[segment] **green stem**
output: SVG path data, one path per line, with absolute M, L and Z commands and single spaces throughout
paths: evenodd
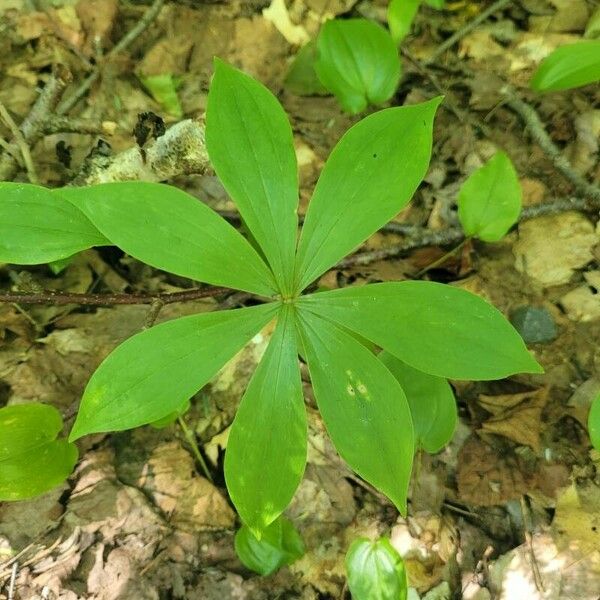
M 455 247 L 449 251 L 417 273 L 414 279 L 418 279 L 426 273 L 431 270 L 443 264 L 452 256 L 457 252 L 464 247 L 464 245 L 471 239 L 467 237 Z
M 196 441 L 193 433 L 188 427 L 183 418 L 180 415 L 178 418 L 178 422 L 182 430 L 187 441 L 191 447 L 192 451 L 200 466 L 206 478 L 212 483 L 214 482 L 207 465 L 200 451 Z

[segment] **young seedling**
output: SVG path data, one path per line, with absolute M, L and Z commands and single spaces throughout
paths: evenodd
M 530 82 L 532 89 L 542 92 L 560 91 L 579 87 L 600 81 L 600 40 L 586 40 L 558 48 L 542 61 Z
M 36 403 L 4 407 L 0 409 L 0 501 L 11 501 L 32 498 L 62 483 L 71 472 L 78 459 L 78 452 L 75 445 L 57 437 L 63 428 L 63 422 L 60 413 L 52 406 Z
M 401 64 L 396 46 L 386 30 L 374 22 L 364 19 L 328 20 L 323 26 L 315 42 L 310 42 L 299 53 L 291 67 L 286 80 L 286 85 L 293 91 L 302 95 L 321 94 L 328 91 L 336 96 L 344 110 L 352 114 L 364 111 L 369 104 L 378 105 L 385 103 L 392 97 L 399 83 L 401 72 Z
M 375 541 L 364 538 L 358 538 L 352 543 L 346 555 L 346 566 L 348 586 L 352 594 L 353 600 L 406 600 L 408 589 L 407 577 L 404 564 L 401 557 L 387 538 L 381 538 Z
M 396 44 L 400 44 L 402 41 L 410 32 L 413 22 L 420 7 L 424 2 L 433 8 L 440 10 L 444 7 L 445 0 L 390 0 L 388 5 L 387 18 L 391 37 Z
M 0 261 L 31 264 L 60 259 L 92 245 L 112 244 L 151 266 L 202 282 L 250 292 L 261 301 L 252 307 L 186 316 L 157 325 L 126 340 L 107 357 L 88 382 L 70 438 L 71 442 L 90 433 L 124 430 L 154 422 L 176 412 L 253 337 L 275 319 L 275 331 L 243 397 L 231 429 L 225 459 L 226 487 L 244 523 L 258 539 L 287 507 L 303 475 L 307 449 L 307 425 L 298 356 L 307 362 L 317 403 L 330 436 L 339 453 L 360 476 L 384 492 L 404 515 L 415 444 L 412 411 L 397 377 L 359 338 L 378 346 L 413 369 L 442 379 L 499 379 L 518 372 L 542 372 L 515 330 L 498 311 L 480 298 L 461 289 L 424 281 L 388 282 L 310 294 L 310 285 L 403 209 L 424 177 L 430 160 L 433 118 L 440 100 L 375 112 L 351 128 L 332 151 L 320 176 L 298 240 L 298 178 L 291 126 L 275 97 L 259 83 L 217 59 L 208 99 L 206 139 L 210 160 L 251 234 L 252 243 L 207 206 L 176 188 L 157 184 L 128 182 L 52 190 L 21 184 L 0 184 Z M 417 432 L 423 445 L 429 434 Z
M 474 171 L 461 187 L 458 197 L 458 217 L 467 237 L 475 237 L 486 242 L 496 242 L 503 238 L 509 230 L 517 221 L 521 211 L 522 201 L 522 191 L 518 176 L 508 156 L 502 152 L 497 152 L 484 166 Z

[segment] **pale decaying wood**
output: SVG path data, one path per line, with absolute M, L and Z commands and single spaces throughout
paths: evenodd
M 88 185 L 108 182 L 137 180 L 155 182 L 164 181 L 183 174 L 202 174 L 211 167 L 205 144 L 205 128 L 201 121 L 188 119 L 174 125 L 162 136 L 144 146 L 143 150 L 136 146 L 110 157 L 99 157 L 90 160 L 82 171 L 72 183 L 72 185 Z

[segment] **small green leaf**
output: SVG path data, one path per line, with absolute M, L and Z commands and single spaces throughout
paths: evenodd
M 600 40 L 590 40 L 559 47 L 543 60 L 531 80 L 530 85 L 534 90 L 541 92 L 565 90 L 590 84 L 600 80 Z
M 48 263 L 48 266 L 54 275 L 58 275 L 64 271 L 72 262 L 75 256 L 70 256 L 65 258 L 54 261 Z
M 386 30 L 374 22 L 364 19 L 328 20 L 322 27 L 317 40 L 317 59 L 315 63 L 315 69 L 322 84 L 336 96 L 344 109 L 353 114 L 363 111 L 370 104 L 382 104 L 391 98 L 400 82 L 401 66 L 396 45 Z
M 388 5 L 387 18 L 391 36 L 396 44 L 399 44 L 406 36 L 410 32 L 412 24 L 419 8 L 422 0 L 391 0 Z
M 587 25 L 585 30 L 584 37 L 588 39 L 595 39 L 600 38 L 600 4 L 594 12 L 588 21 Z
M 92 247 L 110 244 L 81 211 L 62 198 L 54 196 L 50 190 L 36 185 L 0 182 L 0 262 L 26 265 L 41 264 L 64 259 L 82 250 Z
M 424 0 L 426 4 L 427 4 L 431 7 L 438 10 L 442 10 L 445 6 L 445 0 Z
M 229 287 L 267 296 L 275 292 L 275 284 L 267 266 L 243 236 L 205 204 L 175 187 L 153 183 L 132 181 L 103 184 L 80 188 L 71 187 L 57 190 L 57 202 L 63 195 L 83 212 L 111 242 L 132 256 L 154 267 L 202 282 Z
M 70 435 L 71 441 L 91 433 L 123 430 L 154 422 L 177 410 L 185 400 L 191 397 L 215 375 L 222 366 L 275 316 L 278 304 L 272 303 L 243 309 L 213 312 L 183 317 L 157 325 L 128 339 L 114 350 L 103 362 L 90 379 L 84 393 L 77 418 Z
M 249 569 L 264 576 L 270 575 L 282 567 L 290 564 L 302 557 L 305 552 L 303 540 L 290 521 L 284 517 L 280 517 L 262 532 L 261 538 L 257 538 L 247 526 L 242 526 L 235 535 L 235 550 L 241 562 Z
M 404 281 L 364 285 L 360 287 L 351 287 L 302 297 L 298 302 L 299 306 L 346 327 L 367 338 L 417 370 L 449 379 L 468 380 L 486 380 L 503 378 L 516 373 L 540 373 L 544 371 L 527 350 L 521 337 L 500 312 L 481 298 L 462 289 L 433 282 L 417 281 Z
M 300 49 L 293 61 L 285 78 L 285 85 L 288 90 L 297 95 L 303 96 L 316 95 L 328 95 L 329 92 L 318 79 L 315 69 L 316 51 L 316 42 L 313 39 Z
M 406 514 L 407 492 L 411 473 L 414 450 L 414 437 L 410 411 L 403 390 L 388 369 L 366 348 L 352 336 L 329 321 L 299 309 L 297 314 L 299 333 L 303 342 L 316 400 L 328 432 L 340 456 L 362 477 L 388 496 L 402 514 Z
M 150 424 L 153 428 L 158 429 L 163 429 L 167 427 L 177 421 L 179 417 L 185 414 L 189 409 L 191 405 L 190 400 L 186 399 L 184 403 L 179 408 L 162 418 L 152 422 Z
M 456 403 L 452 389 L 444 378 L 433 376 L 414 369 L 384 350 L 378 357 L 388 368 L 401 385 L 409 404 L 415 433 L 416 446 L 423 448 L 427 452 L 433 454 L 438 453 L 452 439 L 457 421 L 457 410 Z
M 177 81 L 172 74 L 159 74 L 161 75 L 146 76 L 138 75 L 141 82 L 163 109 L 171 115 L 179 119 L 183 118 L 183 110 L 177 92 Z
M 431 154 L 433 118 L 442 98 L 436 98 L 426 103 L 383 110 L 368 116 L 348 130 L 335 147 L 324 166 L 309 206 L 299 242 L 296 269 L 296 286 L 299 291 L 353 250 L 398 213 L 408 203 L 427 171 Z
M 42 494 L 63 482 L 68 477 L 77 461 L 78 453 L 76 446 L 61 439 L 56 439 L 63 426 L 62 416 L 53 406 L 36 403 L 7 406 L 0 409 L 0 501 L 10 501 L 28 499 Z
M 278 517 L 290 502 L 302 478 L 306 461 L 307 445 L 307 423 L 298 360 L 293 310 L 290 305 L 284 305 L 279 315 L 277 327 L 263 358 L 253 376 L 236 415 L 228 440 L 225 458 L 225 477 L 230 496 L 242 520 L 257 536 Z
M 487 242 L 494 242 L 502 239 L 518 219 L 521 210 L 522 200 L 522 191 L 518 176 L 510 159 L 504 152 L 498 152 L 483 166 L 470 175 L 461 188 L 458 197 L 458 217 L 465 232 L 468 237 L 476 237 Z
M 600 451 L 600 395 L 592 403 L 588 419 L 588 424 L 590 439 L 592 444 L 596 450 Z
M 284 110 L 270 91 L 257 81 L 215 58 L 215 73 L 209 92 L 206 119 L 206 143 L 211 162 L 219 178 L 237 206 L 246 224 L 263 251 L 273 271 L 281 292 L 286 295 L 290 294 L 297 234 L 298 179 L 296 158 L 291 127 Z
M 348 580 L 348 584 L 353 600 L 407 600 L 407 578 L 404 564 L 401 557 L 387 538 L 381 538 L 375 542 L 365 538 L 359 538 L 352 543 L 346 555 L 346 568 Z

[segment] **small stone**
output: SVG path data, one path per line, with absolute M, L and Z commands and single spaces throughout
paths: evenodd
M 554 340 L 558 336 L 558 331 L 555 323 L 549 312 L 543 308 L 528 306 L 524 306 L 516 309 L 510 314 L 510 321 L 522 337 L 526 343 L 548 343 Z

